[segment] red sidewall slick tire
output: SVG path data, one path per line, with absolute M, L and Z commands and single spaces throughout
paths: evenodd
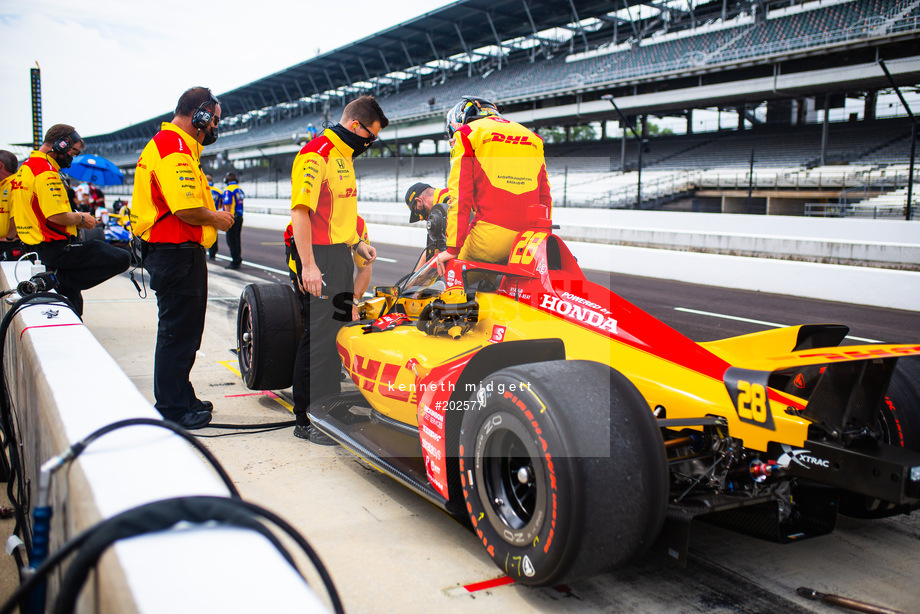
M 902 447 L 920 453 L 920 357 L 907 357 L 899 359 L 887 391 L 879 407 L 878 414 L 884 442 L 894 446 Z M 904 507 L 862 495 L 846 492 L 841 495 L 839 511 L 845 515 L 858 518 L 871 519 L 883 518 L 904 513 Z
M 463 417 L 459 442 L 460 471 L 464 503 L 474 531 L 497 566 L 520 584 L 549 585 L 595 574 L 631 560 L 653 543 L 662 526 L 668 495 L 667 465 L 660 432 L 647 404 L 627 378 L 603 364 L 585 361 L 554 361 L 517 366 L 499 371 L 480 382 L 480 389 L 471 395 L 472 407 Z
M 299 301 L 290 285 L 276 283 L 248 284 L 242 292 L 238 311 L 237 336 L 238 360 L 242 379 L 250 390 L 276 390 L 290 387 L 293 382 L 293 367 L 302 332 Z
M 920 452 L 920 358 L 916 357 L 899 358 L 880 411 L 881 418 L 886 429 L 885 438 L 889 444 Z

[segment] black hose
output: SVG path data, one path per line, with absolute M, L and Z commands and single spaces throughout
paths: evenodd
M 238 429 L 242 430 L 255 429 L 271 429 L 282 428 L 295 425 L 297 420 L 291 420 L 287 421 L 266 423 L 242 424 L 233 424 L 211 423 L 205 428 L 230 429 Z
M 31 303 L 50 304 L 61 304 L 76 312 L 69 300 L 59 294 L 50 292 L 42 292 L 23 297 L 14 303 L 0 322 L 0 428 L 4 431 L 1 452 L 5 448 L 9 454 L 7 491 L 11 505 L 15 511 L 15 522 L 12 534 L 21 536 L 28 553 L 32 551 L 31 538 L 27 531 L 22 530 L 27 523 L 26 517 L 28 506 L 24 504 L 27 494 L 23 488 L 22 465 L 18 450 L 18 441 L 15 434 L 11 405 L 5 379 L 4 361 L 5 357 L 5 339 L 13 319 L 20 310 Z M 18 485 L 19 493 L 15 492 Z M 7 462 L 4 460 L 4 470 Z
M 103 436 L 113 431 L 127 426 L 142 425 L 156 426 L 168 429 L 181 436 L 200 452 L 212 466 L 223 482 L 234 499 L 241 499 L 241 495 L 225 470 L 214 455 L 188 431 L 177 424 L 171 422 L 149 418 L 133 418 L 116 422 L 103 427 L 92 433 L 83 439 L 73 444 L 70 449 L 73 459 L 80 455 L 88 445 Z
M 27 581 L 21 584 L 0 609 L 0 614 L 11 614 L 18 603 L 71 553 L 86 546 L 87 550 L 77 553 L 62 583 L 61 590 L 55 605 L 55 612 L 70 612 L 90 570 L 94 566 L 105 549 L 117 540 L 155 531 L 162 531 L 183 520 L 199 523 L 216 520 L 257 531 L 278 547 L 285 559 L 298 571 L 290 554 L 265 527 L 251 519 L 259 515 L 271 522 L 290 536 L 304 551 L 319 574 L 336 613 L 344 613 L 344 609 L 336 588 L 324 565 L 308 542 L 288 523 L 270 511 L 245 501 L 218 497 L 195 496 L 158 501 L 124 512 L 85 531 L 68 542 L 46 560 Z M 249 514 L 241 514 L 239 508 L 246 510 Z
M 265 433 L 274 431 L 293 426 L 297 423 L 294 420 L 280 422 L 245 424 L 233 424 L 211 423 L 206 428 L 230 430 L 237 432 L 232 432 L 217 434 L 207 434 L 195 433 L 193 437 L 200 438 L 219 438 L 246 435 Z
M 129 510 L 100 523 L 75 554 L 62 580 L 54 609 L 54 614 L 68 614 L 74 611 L 76 601 L 89 574 L 95 567 L 103 553 L 116 541 L 146 534 L 164 531 L 181 521 L 197 524 L 213 521 L 256 531 L 268 540 L 277 548 L 292 567 L 297 570 L 294 560 L 278 539 L 246 509 L 235 504 L 229 498 L 203 497 L 184 497 L 154 502 Z

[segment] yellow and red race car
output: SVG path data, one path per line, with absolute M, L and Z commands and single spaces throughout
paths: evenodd
M 654 544 L 684 565 L 692 520 L 700 517 L 761 538 L 786 542 L 833 531 L 838 512 L 867 519 L 906 513 L 920 504 L 920 345 L 838 346 L 849 329 L 835 324 L 802 325 L 698 344 L 601 286 L 587 280 L 564 242 L 545 227 L 522 232 L 506 266 L 451 260 L 443 277 L 431 262 L 398 286 L 376 288 L 376 296 L 360 305 L 363 320 L 344 327 L 336 339 L 342 363 L 357 389 L 312 403 L 308 413 L 322 432 L 469 525 L 497 566 L 521 584 L 547 585 L 593 574 L 629 561 Z M 300 327 L 297 303 L 289 286 L 261 284 L 245 288 L 238 317 L 240 369 L 249 388 L 261 389 L 289 387 Z

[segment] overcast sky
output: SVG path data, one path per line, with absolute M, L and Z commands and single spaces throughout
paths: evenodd
M 101 135 L 173 110 L 182 91 L 194 85 L 205 85 L 220 94 L 315 56 L 318 49 L 323 53 L 449 4 L 454 0 L 425 0 L 321 2 L 314 0 L 225 0 L 209 4 L 178 0 L 152 0 L 141 2 L 122 0 L 0 0 L 0 147 L 31 141 L 30 67 L 41 66 L 44 131 L 56 123 L 72 123 L 83 136 Z

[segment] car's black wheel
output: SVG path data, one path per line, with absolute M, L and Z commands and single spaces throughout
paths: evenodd
M 290 285 L 265 283 L 248 285 L 244 288 L 239 304 L 237 328 L 237 344 L 240 373 L 247 387 L 253 390 L 275 390 L 292 386 L 294 362 L 302 331 L 299 301 Z
M 920 357 L 905 357 L 899 359 L 885 396 L 878 409 L 878 425 L 882 434 L 882 440 L 888 444 L 920 452 Z M 881 518 L 903 513 L 905 509 L 892 503 L 861 495 L 846 492 L 841 495 L 840 512 L 849 516 L 868 519 Z
M 521 584 L 546 585 L 588 576 L 624 563 L 643 552 L 657 537 L 663 522 L 668 493 L 668 469 L 661 435 L 650 409 L 636 388 L 621 374 L 602 364 L 585 361 L 554 361 L 513 367 L 496 372 L 481 382 L 463 416 L 459 444 L 459 462 L 464 503 L 474 530 L 496 565 Z

